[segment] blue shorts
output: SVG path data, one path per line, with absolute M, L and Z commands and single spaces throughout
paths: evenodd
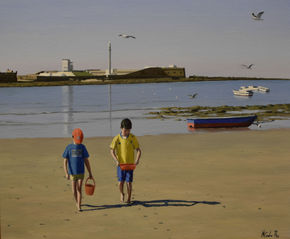
M 120 166 L 118 166 L 117 169 L 117 173 L 118 181 L 121 182 L 125 181 L 128 182 L 133 182 L 133 170 L 121 170 Z

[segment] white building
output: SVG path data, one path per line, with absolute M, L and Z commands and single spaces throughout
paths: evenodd
M 71 59 L 62 59 L 62 70 L 60 71 L 65 72 L 69 72 L 73 71 L 73 65 L 72 61 L 69 60 Z
M 38 73 L 38 76 L 51 77 L 74 77 L 75 75 L 71 72 L 66 71 L 66 72 L 49 71 L 48 71 L 45 71 Z

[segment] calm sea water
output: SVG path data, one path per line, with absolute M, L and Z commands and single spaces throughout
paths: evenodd
M 42 87 L 20 88 L 0 88 L 0 138 L 36 137 L 69 137 L 73 128 L 78 127 L 83 129 L 87 137 L 116 135 L 119 131 L 120 121 L 127 116 L 133 120 L 133 132 L 137 135 L 143 135 L 173 133 L 188 133 L 185 121 L 151 119 L 146 119 L 145 113 L 155 110 L 161 107 L 178 106 L 191 106 L 195 105 L 208 106 L 233 105 L 260 105 L 290 103 L 290 81 L 278 80 L 268 81 L 236 81 L 169 83 L 143 84 L 120 85 L 84 86 Z M 262 85 L 270 88 L 270 93 L 254 93 L 254 97 L 237 97 L 232 94 L 232 89 L 237 89 L 243 85 Z M 286 127 L 290 127 L 289 120 L 267 123 L 263 125 L 263 129 Z M 198 93 L 196 98 L 192 99 L 187 95 Z M 249 129 L 258 129 L 255 125 Z M 111 90 L 111 99 L 108 95 Z

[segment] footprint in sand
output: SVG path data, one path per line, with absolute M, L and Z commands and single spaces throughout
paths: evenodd
M 159 224 L 163 224 L 163 222 L 159 222 Z
M 46 225 L 43 223 L 38 224 L 41 226 Z
M 142 217 L 146 218 L 149 216 L 145 215 Z
M 64 221 L 70 221 L 70 219 L 64 219 Z

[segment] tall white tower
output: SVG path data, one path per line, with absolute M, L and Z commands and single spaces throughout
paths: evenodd
M 73 71 L 73 65 L 72 61 L 69 60 L 71 59 L 62 59 L 62 71 L 65 72 L 69 72 Z
M 109 57 L 108 73 L 108 76 L 112 75 L 111 74 L 111 42 L 109 41 L 108 43 Z

